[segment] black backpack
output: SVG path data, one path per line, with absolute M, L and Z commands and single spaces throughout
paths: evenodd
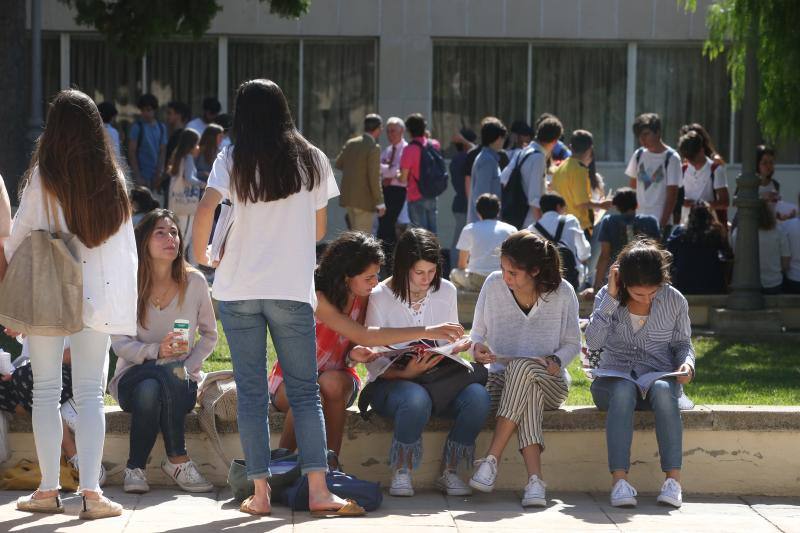
M 536 153 L 542 153 L 535 149 L 523 157 L 519 158 L 513 169 L 508 181 L 502 191 L 501 208 L 501 220 L 514 226 L 521 230 L 530 208 L 527 196 L 522 186 L 522 178 L 521 167 L 530 156 Z
M 579 275 L 577 267 L 577 261 L 574 254 L 571 249 L 564 244 L 561 239 L 566 221 L 565 216 L 559 216 L 559 220 L 555 236 L 550 235 L 538 221 L 534 226 L 540 234 L 556 246 L 560 256 L 563 276 L 573 287 L 576 290 L 578 290 L 579 280 Z
M 439 196 L 447 189 L 448 181 L 448 176 L 444 158 L 434 147 L 430 142 L 423 146 L 419 141 L 414 140 L 410 143 L 420 148 L 420 157 L 418 183 L 418 187 L 422 196 L 426 198 L 434 198 Z

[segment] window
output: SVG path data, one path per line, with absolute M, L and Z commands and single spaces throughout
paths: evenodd
M 270 79 L 279 85 L 288 101 L 294 118 L 297 119 L 297 106 L 299 102 L 299 40 L 241 41 L 230 40 L 228 46 L 228 80 L 230 89 L 229 98 L 229 107 L 233 109 L 237 87 L 243 82 L 251 79 L 262 78 Z
M 620 161 L 624 159 L 624 141 L 627 65 L 626 47 L 617 47 L 533 46 L 532 97 L 532 123 L 541 113 L 548 112 L 558 116 L 564 127 L 564 138 L 568 143 L 573 130 L 582 129 L 590 131 L 594 136 L 595 157 L 600 161 Z
M 179 101 L 190 105 L 194 117 L 202 114 L 202 100 L 209 96 L 218 96 L 218 45 L 216 40 L 187 42 L 175 41 L 158 43 L 153 46 L 147 56 L 147 70 L 148 90 L 157 97 L 160 106 L 164 108 L 169 101 Z
M 343 40 L 304 40 L 303 45 L 303 134 L 330 157 L 334 157 L 348 138 L 362 131 L 365 114 L 377 112 L 376 77 L 376 45 L 373 39 Z
M 470 42 L 472 43 L 435 43 L 433 53 L 432 132 L 438 139 L 447 139 L 463 127 L 469 127 L 479 134 L 480 120 L 486 116 L 495 116 L 501 119 L 508 128 L 514 120 L 527 120 L 527 82 L 528 44 L 495 44 Z
M 720 154 L 726 159 L 730 159 L 730 83 L 723 58 L 712 62 L 703 56 L 700 47 L 681 47 L 671 43 L 669 46 L 640 46 L 638 50 L 637 67 L 636 113 L 655 112 L 662 117 L 662 136 L 665 143 L 677 148 L 679 127 L 688 123 L 701 123 L 712 137 Z

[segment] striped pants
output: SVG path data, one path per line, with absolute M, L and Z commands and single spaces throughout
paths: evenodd
M 562 375 L 552 376 L 540 362 L 532 359 L 516 359 L 507 365 L 505 371 L 490 374 L 487 383 L 491 404 L 491 411 L 497 410 L 497 415 L 516 423 L 520 450 L 537 443 L 544 449 L 542 423 L 544 410 L 557 410 L 565 401 L 568 394 L 568 387 Z

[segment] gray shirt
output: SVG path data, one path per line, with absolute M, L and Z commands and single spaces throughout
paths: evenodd
M 605 285 L 596 296 L 594 308 L 585 332 L 586 343 L 589 350 L 601 350 L 600 368 L 641 375 L 648 372 L 668 372 L 677 370 L 684 362 L 695 367 L 695 355 L 691 340 L 691 329 L 687 301 L 681 293 L 669 284 L 665 284 L 657 292 L 652 303 L 650 313 L 643 327 L 634 333 L 627 307 L 619 305 L 619 300 L 610 296 Z
M 500 178 L 499 153 L 487 146 L 483 146 L 473 165 L 470 173 L 471 179 L 471 187 L 469 201 L 467 223 L 477 222 L 479 219 L 476 209 L 476 203 L 478 198 L 481 194 L 488 193 L 494 194 L 501 198 L 502 192 Z

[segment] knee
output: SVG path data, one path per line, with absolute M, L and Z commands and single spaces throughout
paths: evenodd
M 626 380 L 620 380 L 609 389 L 608 410 L 628 410 L 632 411 L 636 408 L 638 390 L 635 384 Z
M 430 415 L 432 407 L 432 403 L 429 395 L 423 387 L 415 384 L 415 387 L 409 387 L 404 393 L 401 407 L 401 411 L 404 411 L 404 416 L 416 416 L 428 418 Z
M 345 400 L 349 398 L 353 390 L 353 381 L 351 377 L 345 373 L 340 371 L 334 371 L 330 372 L 324 372 L 320 377 L 319 381 L 320 393 L 323 399 L 328 402 Z
M 485 418 L 488 414 L 490 406 L 490 397 L 485 387 L 477 383 L 474 383 L 467 386 L 460 395 L 462 398 L 461 409 L 465 409 L 468 413 L 476 419 Z
M 156 379 L 145 379 L 138 384 L 134 390 L 131 399 L 131 403 L 132 411 L 145 412 L 160 411 L 161 403 L 161 392 L 160 385 Z
M 677 394 L 673 392 L 673 385 L 667 381 L 657 380 L 651 386 L 649 393 L 651 404 L 654 410 L 670 409 L 677 408 Z

